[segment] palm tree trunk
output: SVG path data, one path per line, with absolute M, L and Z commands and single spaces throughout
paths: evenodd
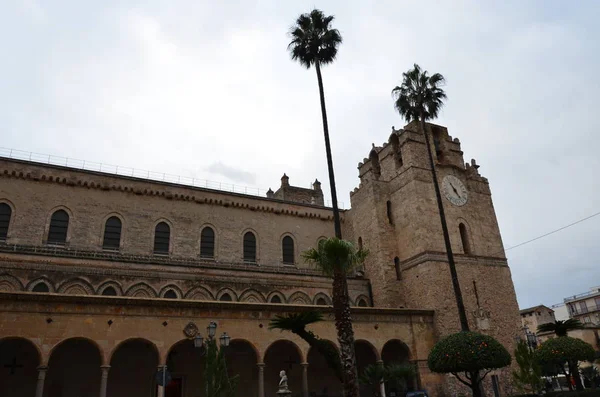
M 328 349 L 324 345 L 322 340 L 318 339 L 312 332 L 307 331 L 303 327 L 302 329 L 292 330 L 292 332 L 296 334 L 307 343 L 311 348 L 315 348 L 323 357 L 330 368 L 334 371 L 336 376 L 342 384 L 343 382 L 343 375 L 340 358 L 337 352 L 332 352 Z M 335 349 L 332 347 L 333 351 Z
M 469 331 L 469 327 L 461 291 L 458 278 L 452 250 L 441 195 L 435 166 L 431 149 L 429 137 L 426 131 L 426 127 L 423 115 L 421 113 L 420 120 L 421 128 L 425 137 L 428 154 L 436 197 L 442 228 L 447 255 L 449 264 L 452 282 L 453 287 L 459 314 L 459 317 L 462 331 Z

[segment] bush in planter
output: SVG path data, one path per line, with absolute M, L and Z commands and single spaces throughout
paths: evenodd
M 447 336 L 439 341 L 430 352 L 428 359 L 428 366 L 431 371 L 439 373 L 451 373 L 462 383 L 471 388 L 474 397 L 481 396 L 480 384 L 486 375 L 494 369 L 506 367 L 511 364 L 511 357 L 506 348 L 492 337 L 474 332 L 461 332 Z M 482 377 L 479 371 L 485 371 Z

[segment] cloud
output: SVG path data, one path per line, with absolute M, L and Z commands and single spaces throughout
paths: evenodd
M 237 168 L 226 165 L 220 162 L 217 162 L 210 165 L 206 168 L 207 171 L 214 174 L 223 176 L 232 181 L 235 182 L 252 185 L 256 182 L 256 175 L 250 172 L 245 171 Z

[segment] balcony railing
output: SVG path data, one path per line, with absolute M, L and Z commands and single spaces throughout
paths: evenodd
M 579 294 L 565 298 L 564 299 L 565 303 L 574 301 L 575 300 L 580 300 L 581 298 L 590 297 L 595 295 L 599 295 L 600 297 L 600 289 L 592 291 L 591 291 L 584 293 Z
M 577 316 L 595 312 L 600 310 L 600 305 L 590 304 L 588 304 L 587 307 L 583 308 L 579 307 L 569 307 L 569 310 L 571 314 Z

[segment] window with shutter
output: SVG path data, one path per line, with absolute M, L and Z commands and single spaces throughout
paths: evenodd
M 122 225 L 121 221 L 118 217 L 114 216 L 108 219 L 105 224 L 104 236 L 103 243 L 103 249 L 108 250 L 119 250 L 120 246 Z
M 160 222 L 160 223 L 156 225 L 155 231 L 154 244 L 154 253 L 161 254 L 169 254 L 170 238 L 170 228 L 168 224 L 164 222 Z
M 50 244 L 59 244 L 61 245 L 66 243 L 69 223 L 69 216 L 66 211 L 62 210 L 58 210 L 53 214 L 51 218 L 48 236 L 47 242 Z

